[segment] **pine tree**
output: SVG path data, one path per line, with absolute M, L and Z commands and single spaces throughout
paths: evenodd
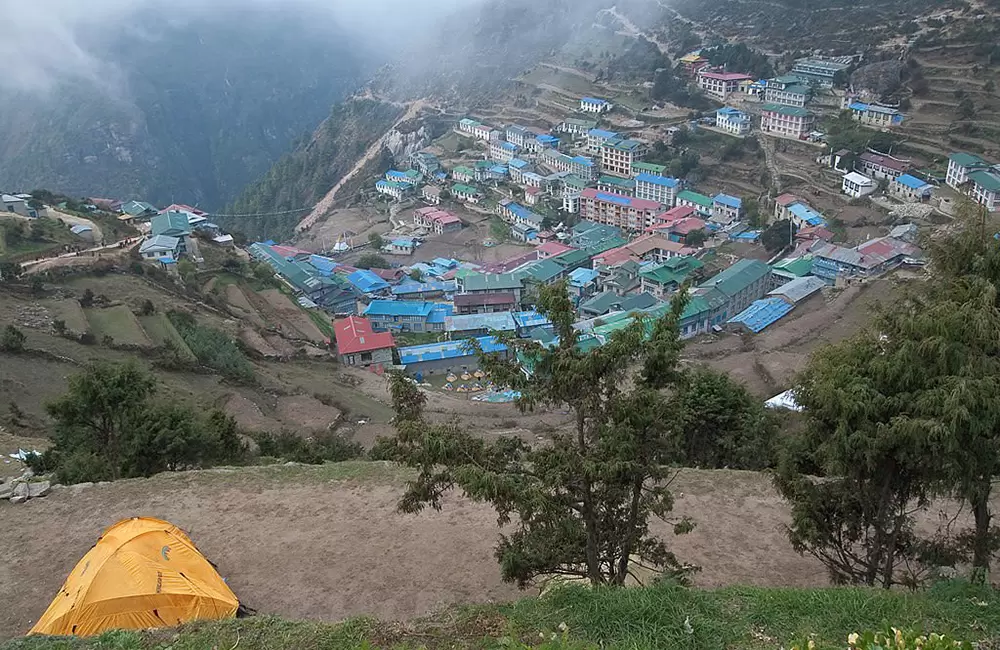
M 409 484 L 399 506 L 410 513 L 428 506 L 440 508 L 443 495 L 459 488 L 468 498 L 493 505 L 500 525 L 511 529 L 501 536 L 496 553 L 504 579 L 524 586 L 537 577 L 559 575 L 580 577 L 595 585 L 623 585 L 630 576 L 638 579 L 648 569 L 681 577 L 694 568 L 680 562 L 663 542 L 649 531 L 651 517 L 666 518 L 674 505 L 668 486 L 678 442 L 672 401 L 663 390 L 677 386 L 683 375 L 678 366 L 680 347 L 677 322 L 685 301 L 676 299 L 672 312 L 655 321 L 637 318 L 600 348 L 583 352 L 565 284 L 540 288 L 538 306 L 552 321 L 560 340 L 551 349 L 524 339 L 505 338 L 511 357 L 480 353 L 481 364 L 492 381 L 520 391 L 520 409 L 567 408 L 574 414 L 572 429 L 553 433 L 548 444 L 532 447 L 513 437 L 487 441 L 462 430 L 455 424 L 434 424 L 423 418 L 424 396 L 410 380 L 397 375 L 390 380 L 398 435 L 384 444 L 383 451 L 389 457 L 420 470 L 417 478 Z M 689 531 L 691 521 L 674 521 L 676 534 Z M 530 378 L 522 372 L 520 361 L 533 368 Z

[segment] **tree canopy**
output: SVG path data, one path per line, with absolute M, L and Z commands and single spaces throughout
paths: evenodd
M 683 428 L 695 409 L 712 402 L 724 409 L 741 398 L 726 395 L 732 385 L 709 380 L 700 373 L 689 386 L 685 381 L 686 371 L 679 364 L 678 321 L 686 300 L 675 299 L 672 311 L 657 320 L 638 317 L 598 349 L 584 350 L 579 332 L 573 327 L 574 312 L 564 283 L 539 289 L 538 306 L 554 324 L 559 343 L 549 348 L 530 340 L 503 337 L 512 356 L 479 353 L 480 363 L 492 381 L 519 391 L 518 407 L 525 411 L 544 408 L 567 408 L 573 414 L 571 427 L 551 433 L 545 445 L 531 446 L 516 438 L 482 439 L 453 424 L 433 424 L 424 417 L 425 397 L 409 379 L 395 374 L 391 381 L 397 436 L 381 443 L 383 455 L 416 468 L 419 476 L 408 485 L 399 507 L 413 513 L 427 506 L 441 508 L 444 495 L 456 488 L 472 499 L 493 505 L 503 532 L 496 553 L 504 579 L 524 586 L 536 578 L 557 575 L 577 576 L 597 585 L 619 585 L 657 573 L 682 576 L 694 569 L 676 557 L 665 542 L 650 531 L 650 519 L 669 517 L 674 502 L 668 486 L 673 473 L 669 466 L 684 460 Z M 739 456 L 752 416 L 744 420 L 716 411 L 699 432 L 723 449 L 707 463 Z M 673 521 L 675 533 L 687 532 L 693 523 L 684 519 Z M 531 368 L 530 377 L 523 374 L 522 363 Z M 718 441 L 732 435 L 736 443 Z

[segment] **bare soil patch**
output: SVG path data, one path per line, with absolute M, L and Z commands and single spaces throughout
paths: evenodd
M 315 398 L 307 395 L 281 397 L 277 400 L 276 411 L 277 417 L 284 422 L 292 425 L 304 433 L 308 432 L 328 430 L 342 416 L 342 412 L 335 407 L 326 405 Z
M 265 322 L 253 307 L 240 287 L 234 284 L 230 284 L 225 287 L 225 298 L 227 302 L 236 315 L 258 327 L 265 327 Z
M 269 309 L 277 321 L 287 325 L 289 330 L 288 335 L 294 338 L 302 338 L 317 343 L 325 343 L 326 338 L 304 311 L 297 305 L 293 303 L 289 297 L 278 290 L 268 289 L 256 293 L 266 302 L 265 307 Z
M 162 517 L 187 530 L 244 602 L 265 614 L 326 620 L 362 615 L 401 619 L 423 615 L 448 604 L 516 598 L 518 591 L 502 582 L 492 553 L 498 534 L 492 510 L 451 496 L 442 511 L 407 516 L 396 511 L 401 478 L 372 465 L 366 471 L 377 473 L 372 479 L 330 480 L 335 466 L 312 468 L 275 468 L 168 475 L 83 489 L 66 488 L 17 508 L 4 508 L 5 526 L 0 529 L 0 599 L 9 605 L 0 612 L 0 639 L 23 633 L 47 606 L 67 574 L 105 527 L 126 516 Z M 693 515 L 699 522 L 692 534 L 667 539 L 680 558 L 703 566 L 697 584 L 821 585 L 826 583 L 825 571 L 817 563 L 794 553 L 783 534 L 788 512 L 764 476 L 750 473 L 684 471 L 673 485 L 679 499 L 675 513 Z M 666 524 L 657 524 L 657 532 L 666 533 Z
M 279 421 L 264 414 L 260 407 L 253 401 L 241 394 L 236 393 L 225 399 L 223 409 L 226 413 L 234 418 L 241 428 L 254 432 L 277 432 L 283 428 Z

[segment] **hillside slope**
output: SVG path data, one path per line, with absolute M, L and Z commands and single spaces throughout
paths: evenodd
M 178 201 L 218 210 L 251 180 L 262 175 L 296 138 L 312 131 L 334 103 L 351 92 L 369 72 L 362 54 L 347 35 L 311 28 L 307 14 L 246 11 L 238 21 L 211 12 L 194 24 L 178 24 L 156 13 L 135 17 L 144 30 L 133 38 L 95 39 L 94 48 L 121 73 L 105 89 L 80 80 L 64 80 L 49 94 L 21 93 L 9 86 L 0 107 L 0 186 L 7 190 L 47 187 L 73 195 L 136 198 L 162 205 Z

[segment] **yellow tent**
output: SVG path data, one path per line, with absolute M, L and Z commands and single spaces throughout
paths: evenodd
M 134 518 L 119 522 L 106 530 L 95 545 L 74 568 L 50 606 L 28 634 L 85 636 L 99 634 L 110 629 L 141 629 L 173 626 L 198 619 L 218 619 L 235 617 L 239 604 L 237 598 L 184 532 L 167 522 L 150 518 Z

